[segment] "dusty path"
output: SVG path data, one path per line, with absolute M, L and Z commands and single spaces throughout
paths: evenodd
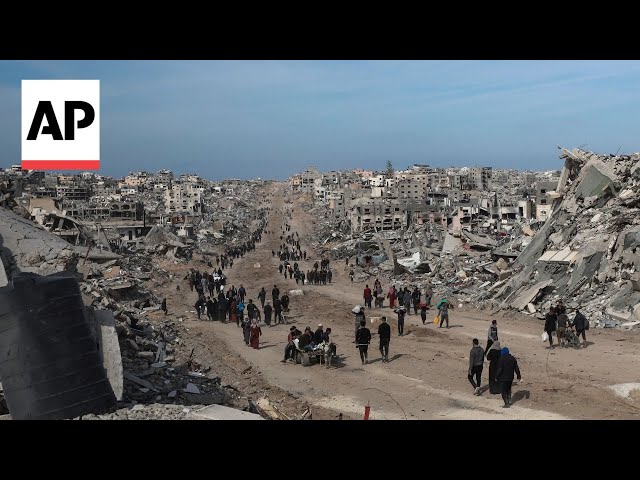
M 514 407 L 503 410 L 500 396 L 487 393 L 475 397 L 466 376 L 471 338 L 478 337 L 483 347 L 490 318 L 486 313 L 457 309 L 451 314 L 451 329 L 439 329 L 429 322 L 423 326 L 418 316 L 407 315 L 404 336 L 398 338 L 393 320 L 389 364 L 381 363 L 375 333 L 371 344 L 368 365 L 361 366 L 358 353 L 353 343 L 353 305 L 360 303 L 364 284 L 350 283 L 343 263 L 332 265 L 334 273 L 333 283 L 326 286 L 297 286 L 294 280 L 284 279 L 277 271 L 279 261 L 271 256 L 271 250 L 278 250 L 282 218 L 277 212 L 285 203 L 280 189 L 272 198 L 274 211 L 268 228 L 276 231 L 278 235 L 266 235 L 256 249 L 235 262 L 228 274 L 229 284 L 244 285 L 250 298 L 257 302 L 258 289 L 264 286 L 270 299 L 271 288 L 276 283 L 281 291 L 302 288 L 305 296 L 291 296 L 291 319 L 302 331 L 306 325 L 315 330 L 318 323 L 331 327 L 343 362 L 330 369 L 281 363 L 289 326 L 264 327 L 259 351 L 246 347 L 240 330 L 236 325 L 198 321 L 194 313 L 185 321 L 190 330 L 202 343 L 224 341 L 226 347 L 259 369 L 263 378 L 273 386 L 294 394 L 314 406 L 322 418 L 335 418 L 338 412 L 356 418 L 361 416 L 367 403 L 371 404 L 371 419 L 552 419 L 572 418 L 587 419 L 638 418 L 640 411 L 639 390 L 632 391 L 627 398 L 615 395 L 610 386 L 640 381 L 639 336 L 635 333 L 595 330 L 587 332 L 590 343 L 586 349 L 547 349 L 540 339 L 542 324 L 528 318 L 497 318 L 501 341 L 518 359 L 524 382 L 514 386 Z M 313 219 L 295 203 L 292 231 L 298 231 L 301 237 L 312 229 Z M 196 294 L 189 292 L 172 299 L 191 311 Z M 299 263 L 306 272 L 316 259 L 307 245 L 308 261 Z M 395 319 L 388 307 L 366 316 L 384 314 Z M 488 368 L 486 363 L 482 383 L 486 383 Z M 262 265 L 254 269 L 256 261 Z

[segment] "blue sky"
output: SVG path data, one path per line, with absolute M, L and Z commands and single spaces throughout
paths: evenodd
M 131 170 L 173 169 L 176 173 L 195 172 L 209 179 L 237 178 L 284 178 L 312 164 L 323 170 L 350 168 L 382 169 L 388 159 L 399 169 L 418 162 L 438 166 L 488 165 L 493 167 L 546 170 L 561 168 L 557 145 L 571 148 L 581 145 L 601 153 L 640 151 L 640 62 L 632 61 L 57 61 L 0 61 L 0 167 L 20 162 L 20 79 L 101 79 L 101 173 L 120 177 Z

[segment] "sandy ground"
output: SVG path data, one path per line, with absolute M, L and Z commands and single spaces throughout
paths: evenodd
M 313 363 L 310 367 L 282 362 L 289 325 L 262 327 L 260 350 L 249 348 L 244 344 L 241 331 L 235 324 L 201 321 L 192 312 L 197 294 L 189 291 L 186 281 L 181 281 L 181 293 L 172 288 L 165 290 L 170 310 L 184 316 L 191 341 L 199 348 L 200 354 L 225 363 L 225 368 L 237 371 L 252 365 L 247 382 L 284 404 L 283 408 L 300 413 L 301 405 L 308 404 L 315 418 L 336 418 L 340 412 L 347 418 L 362 418 L 366 404 L 371 406 L 371 419 L 634 419 L 640 415 L 639 391 L 624 385 L 640 382 L 640 358 L 637 354 L 640 338 L 637 333 L 590 329 L 587 333 L 588 344 L 586 349 L 551 349 L 541 342 L 542 322 L 528 317 L 508 316 L 490 317 L 487 312 L 456 308 L 450 315 L 450 329 L 440 328 L 430 322 L 435 314 L 431 313 L 426 325 L 415 315 L 406 316 L 404 337 L 397 336 L 395 316 L 389 308 L 367 311 L 367 318 L 384 314 L 391 318 L 392 332 L 389 363 L 381 364 L 375 325 L 370 327 L 374 334 L 369 351 L 369 363 L 363 367 L 353 341 L 353 305 L 362 303 L 363 283 L 350 283 L 344 262 L 333 263 L 333 283 L 325 286 L 297 286 L 294 280 L 285 279 L 278 272 L 279 261 L 271 255 L 271 250 L 278 250 L 282 217 L 278 211 L 285 203 L 280 189 L 271 197 L 274 211 L 267 228 L 278 233 L 264 236 L 257 249 L 234 262 L 234 267 L 226 272 L 230 285 L 244 285 L 255 304 L 260 286 L 265 288 L 269 300 L 274 283 L 281 291 L 302 288 L 304 296 L 291 296 L 291 321 L 302 331 L 308 325 L 314 330 L 319 323 L 332 328 L 332 339 L 337 345 L 341 361 L 328 370 Z M 503 409 L 501 398 L 486 391 L 476 397 L 466 377 L 472 338 L 477 337 L 484 348 L 490 318 L 497 318 L 502 346 L 507 346 L 518 361 L 524 379 L 513 387 L 514 406 Z M 291 232 L 298 231 L 302 239 L 312 231 L 314 219 L 295 202 Z M 202 263 L 194 261 L 192 265 L 177 265 L 167 262 L 161 266 L 182 275 L 191 266 L 204 270 Z M 299 263 L 306 272 L 318 259 L 306 245 L 308 260 Z M 486 362 L 482 379 L 486 389 L 488 366 Z M 390 286 L 383 282 L 383 291 Z

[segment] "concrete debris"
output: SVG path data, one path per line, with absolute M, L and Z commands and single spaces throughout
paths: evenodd
M 626 155 L 600 155 L 578 149 L 571 151 L 563 149 L 561 157 L 566 160 L 559 188 L 563 195 L 554 201 L 551 215 L 514 262 L 514 274 L 501 289 L 493 295 L 493 299 L 501 301 L 502 308 L 524 309 L 530 302 L 538 310 L 545 309 L 559 299 L 564 299 L 585 314 L 594 325 L 606 328 L 629 326 L 635 307 L 640 301 L 639 284 L 640 257 L 638 237 L 640 230 L 640 179 L 631 173 L 640 159 L 640 154 Z
M 197 386 L 196 385 L 192 383 L 188 383 L 185 388 L 184 391 L 184 392 L 194 394 L 199 394 L 201 393 Z
M 220 405 L 212 405 L 203 409 L 192 411 L 187 417 L 188 419 L 197 420 L 264 420 L 260 415 L 227 407 Z

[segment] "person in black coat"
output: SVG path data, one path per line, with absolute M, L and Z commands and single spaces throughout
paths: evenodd
M 496 377 L 496 381 L 500 382 L 502 398 L 504 402 L 503 408 L 508 408 L 512 405 L 511 398 L 511 390 L 514 374 L 516 375 L 518 380 L 521 381 L 521 374 L 516 359 L 509 352 L 508 348 L 504 347 L 501 351 L 501 355 L 497 366 Z
M 264 311 L 265 321 L 266 325 L 271 326 L 271 318 L 273 309 L 271 305 L 267 302 L 263 309 Z
M 366 321 L 362 320 L 360 323 L 360 327 L 357 333 L 356 340 L 363 366 L 367 363 L 368 351 L 368 347 L 371 340 L 371 335 L 370 331 L 366 326 Z
M 589 323 L 585 316 L 578 310 L 576 310 L 576 314 L 574 319 L 571 325 L 575 328 L 578 338 L 578 342 L 581 335 L 583 340 L 581 347 L 582 346 L 584 348 L 586 341 L 586 337 L 585 332 L 589 327 Z
M 553 348 L 553 334 L 556 330 L 557 321 L 557 317 L 556 312 L 554 307 L 551 307 L 549 312 L 545 318 L 545 325 L 544 329 L 547 333 L 549 338 L 548 339 L 551 348 Z
M 496 377 L 497 366 L 501 355 L 501 349 L 499 341 L 494 341 L 490 347 L 487 353 L 487 359 L 490 363 L 489 364 L 489 390 L 491 394 L 500 394 L 501 392 L 500 384 L 497 382 Z
M 390 326 L 387 322 L 386 316 L 383 316 L 381 320 L 382 322 L 378 328 L 378 332 L 380 343 L 380 352 L 382 356 L 382 362 L 389 362 L 388 356 L 389 352 L 389 346 L 391 335 L 391 330 Z

